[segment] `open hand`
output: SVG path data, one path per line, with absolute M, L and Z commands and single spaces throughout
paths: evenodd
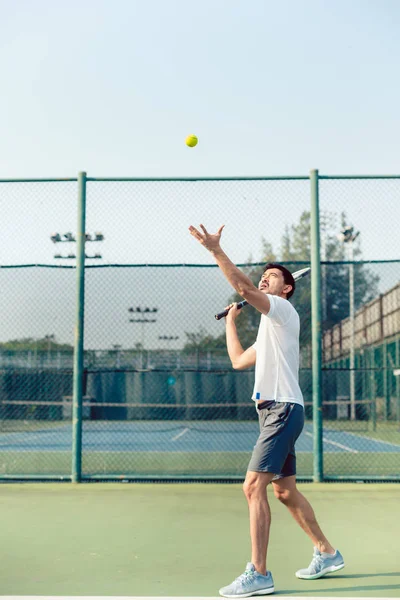
M 200 224 L 203 234 L 193 226 L 189 226 L 189 230 L 192 236 L 196 238 L 203 246 L 211 252 L 215 251 L 220 249 L 220 240 L 222 232 L 224 225 L 219 228 L 216 234 L 212 234 L 208 233 L 205 227 L 201 224 Z

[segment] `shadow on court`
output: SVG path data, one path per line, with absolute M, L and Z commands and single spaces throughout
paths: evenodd
M 324 577 L 324 581 L 330 579 L 333 577 L 336 579 L 354 579 L 358 578 L 362 579 L 365 578 L 388 577 L 396 577 L 400 579 L 400 572 L 393 572 L 391 573 L 376 573 L 354 574 L 350 575 L 342 574 L 328 575 Z
M 301 589 L 285 590 L 277 590 L 274 595 L 280 595 L 284 596 L 305 594 L 309 596 L 313 594 L 328 594 L 339 595 L 343 593 L 347 593 L 351 596 L 358 597 L 360 592 L 377 592 L 376 597 L 384 597 L 383 592 L 394 592 L 400 589 L 400 585 L 387 585 L 365 586 L 356 585 L 358 586 L 341 587 L 337 587 L 330 588 L 326 587 L 318 589 L 313 589 L 311 594 L 309 590 L 302 591 Z M 398 597 L 398 593 L 390 593 L 388 597 Z

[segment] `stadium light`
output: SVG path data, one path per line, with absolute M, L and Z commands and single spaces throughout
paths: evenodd
M 360 233 L 358 230 L 355 234 L 354 231 L 354 227 L 352 226 L 345 226 L 341 231 L 339 235 L 338 234 L 338 239 L 344 243 L 353 243 Z
M 142 349 L 146 348 L 145 347 L 145 328 L 146 324 L 158 322 L 156 318 L 148 318 L 147 315 L 157 313 L 159 308 L 155 307 L 151 308 L 146 306 L 146 307 L 137 306 L 136 308 L 132 307 L 127 308 L 129 313 L 137 314 L 139 316 L 136 318 L 130 318 L 128 322 L 135 323 L 141 323 L 141 341 Z
M 51 235 L 50 238 L 53 243 L 71 243 L 76 242 L 76 237 L 72 232 L 68 232 L 63 234 L 56 232 Z M 100 242 L 104 240 L 104 235 L 100 232 L 96 232 L 93 234 L 85 233 L 85 242 Z M 54 254 L 54 259 L 70 259 L 68 260 L 76 259 L 76 253 L 71 252 L 66 256 L 62 255 L 59 253 Z M 97 252 L 91 255 L 85 253 L 85 258 L 92 260 L 102 259 L 102 255 Z
M 63 241 L 70 242 L 76 242 L 76 238 L 75 237 L 71 232 L 68 232 L 64 234 L 64 236 L 65 240 Z
M 165 335 L 161 335 L 157 337 L 159 340 L 163 340 L 167 342 L 167 347 L 169 350 L 170 346 L 170 343 L 179 339 L 179 336 Z

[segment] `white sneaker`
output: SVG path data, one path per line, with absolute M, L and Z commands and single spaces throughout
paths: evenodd
M 310 580 L 319 578 L 329 573 L 337 571 L 345 567 L 344 560 L 340 552 L 337 549 L 334 555 L 326 553 L 322 553 L 314 546 L 314 551 L 313 558 L 308 568 L 298 570 L 296 573 L 297 578 Z
M 219 594 L 224 597 L 229 598 L 243 598 L 255 595 L 266 595 L 274 592 L 274 584 L 271 572 L 267 572 L 266 576 L 256 571 L 254 566 L 251 562 L 247 563 L 245 572 L 237 578 L 229 585 L 220 589 Z

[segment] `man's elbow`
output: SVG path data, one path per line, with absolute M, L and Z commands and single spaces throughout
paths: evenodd
M 240 360 L 238 361 L 231 361 L 232 363 L 232 368 L 235 370 L 242 370 L 246 368 L 246 367 Z
M 248 303 L 257 309 L 260 313 L 264 314 L 268 314 L 270 307 L 270 303 L 267 295 L 259 290 L 255 286 L 251 285 L 243 285 L 238 292 Z

